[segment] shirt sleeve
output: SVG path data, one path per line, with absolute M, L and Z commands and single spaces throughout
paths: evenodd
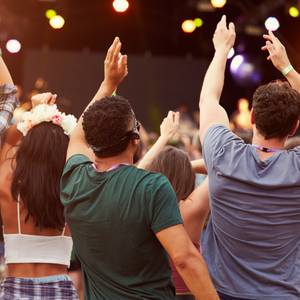
M 13 116 L 13 113 L 15 109 L 18 104 L 18 101 L 16 97 L 16 87 L 12 84 L 5 84 L 0 86 L 0 136 L 2 135 L 5 130 L 9 125 L 10 122 Z
M 214 165 L 214 162 L 217 157 L 222 156 L 224 152 L 226 147 L 231 143 L 242 142 L 242 140 L 226 127 L 221 125 L 213 125 L 208 129 L 204 138 L 203 145 L 203 157 L 208 171 L 212 169 Z
M 183 223 L 180 213 L 177 201 L 176 195 L 171 185 L 167 179 L 160 175 L 156 175 L 160 177 L 155 178 L 152 183 L 148 194 L 151 197 L 148 202 L 149 206 L 148 208 L 149 220 L 153 232 L 156 233 L 162 230 L 172 226 L 178 225 Z
M 71 195 L 72 195 L 74 183 L 76 180 L 80 180 L 81 176 L 80 175 L 81 171 L 85 166 L 85 165 L 90 163 L 90 159 L 87 157 L 83 155 L 76 155 L 78 154 L 71 156 L 65 164 L 61 180 L 61 201 L 63 205 L 67 204 Z

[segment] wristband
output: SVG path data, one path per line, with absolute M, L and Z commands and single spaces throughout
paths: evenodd
M 281 74 L 282 72 L 283 76 L 287 76 L 289 72 L 290 72 L 295 69 L 293 67 L 292 65 L 288 65 L 288 66 L 281 70 Z

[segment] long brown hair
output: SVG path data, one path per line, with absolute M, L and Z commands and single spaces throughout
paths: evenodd
M 13 175 L 11 189 L 12 197 L 17 201 L 19 196 L 27 210 L 26 222 L 31 216 L 36 226 L 42 229 L 47 228 L 52 228 L 62 230 L 65 222 L 63 211 L 63 207 L 60 201 L 60 180 L 65 162 L 69 138 L 64 133 L 62 128 L 49 122 L 43 122 L 31 129 L 23 139 L 16 153 L 16 166 Z
M 183 151 L 171 146 L 167 146 L 146 168 L 147 170 L 160 173 L 166 176 L 169 180 L 177 196 L 178 201 L 184 200 L 191 194 L 194 189 L 195 185 L 195 175 L 192 170 L 188 155 Z

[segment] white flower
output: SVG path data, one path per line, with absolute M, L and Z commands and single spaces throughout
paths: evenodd
M 56 105 L 40 104 L 32 109 L 30 112 L 25 112 L 22 116 L 21 121 L 17 124 L 17 129 L 25 136 L 31 128 L 43 122 L 51 122 L 56 125 L 61 126 L 64 131 L 65 135 L 70 135 L 72 131 L 75 127 L 77 123 L 77 119 L 72 115 L 67 115 L 63 113 L 58 110 Z

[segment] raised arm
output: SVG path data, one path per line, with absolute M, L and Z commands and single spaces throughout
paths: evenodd
M 201 91 L 199 104 L 200 110 L 200 139 L 202 144 L 203 142 L 205 134 L 208 128 L 214 124 L 220 124 L 229 127 L 229 122 L 227 114 L 224 109 L 219 103 L 224 83 L 224 77 L 226 64 L 229 51 L 233 47 L 235 40 L 235 28 L 233 23 L 230 23 L 227 29 L 226 16 L 223 16 L 220 22 L 218 24 L 213 39 L 215 49 L 215 53 L 212 61 L 206 73 Z
M 274 34 L 271 30 L 268 33 L 262 36 L 266 39 L 266 43 L 261 50 L 268 51 L 269 55 L 267 59 L 272 61 L 273 65 L 284 75 L 289 82 L 292 87 L 300 93 L 300 75 L 292 66 L 288 57 L 286 50 L 284 46 L 280 41 Z
M 0 137 L 8 126 L 12 118 L 14 110 L 16 107 L 18 103 L 18 101 L 15 95 L 16 93 L 16 88 L 14 87 L 12 78 L 4 61 L 2 57 L 0 55 Z
M 102 99 L 107 96 L 111 96 L 118 86 L 128 74 L 127 65 L 127 56 L 120 53 L 121 48 L 121 44 L 120 40 L 117 36 L 109 49 L 104 63 L 104 80 L 101 84 L 96 94 L 92 100 L 85 109 L 84 111 L 88 109 L 94 102 Z M 67 160 L 73 155 L 78 154 L 82 154 L 89 157 L 91 156 L 91 152 L 85 140 L 83 128 L 82 129 L 83 113 L 78 122 L 76 127 L 70 136 L 70 140 L 67 152 Z
M 145 155 L 141 161 L 139 162 L 138 167 L 142 169 L 146 168 L 154 159 L 164 148 L 168 142 L 174 135 L 178 130 L 179 126 L 179 116 L 180 118 L 179 112 L 177 112 L 169 111 L 169 112 L 167 116 L 163 121 L 160 127 L 161 134 L 157 141 L 155 143 L 151 148 Z

